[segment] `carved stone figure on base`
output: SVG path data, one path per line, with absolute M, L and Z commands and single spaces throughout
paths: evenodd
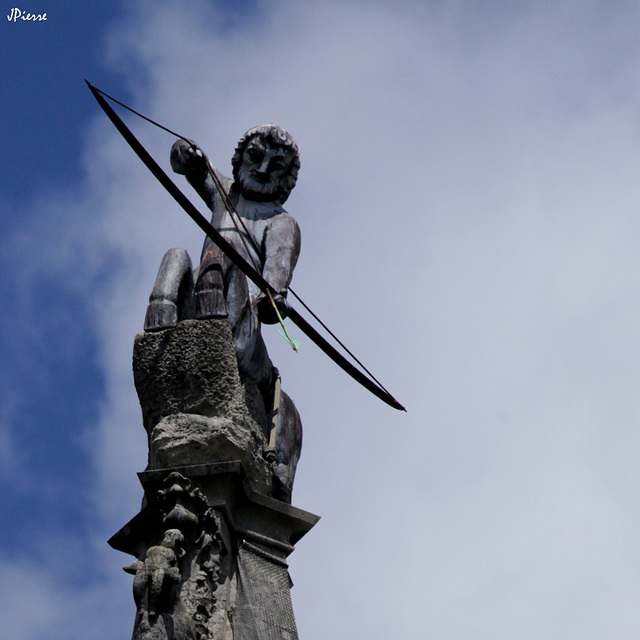
M 170 597 L 171 588 L 180 582 L 181 576 L 178 566 L 178 562 L 180 551 L 179 545 L 184 542 L 184 537 L 178 529 L 168 529 L 160 545 L 152 546 L 147 550 L 144 561 L 138 563 L 133 584 L 134 599 L 139 611 L 145 611 L 149 618 L 155 618 L 160 610 L 170 608 Z
M 218 638 L 217 629 L 228 625 L 229 585 L 233 572 L 230 567 L 230 557 L 225 562 L 221 558 L 228 555 L 220 531 L 222 526 L 220 517 L 210 508 L 203 493 L 181 474 L 173 472 L 164 479 L 162 489 L 147 494 L 147 503 L 138 519 L 144 523 L 133 536 L 139 559 L 123 569 L 134 575 L 133 594 L 137 609 L 133 640 L 201 640 Z M 159 531 L 149 523 L 163 524 Z M 222 593 L 218 599 L 218 590 L 222 583 Z M 222 608 L 216 607 L 218 601 L 223 603 Z M 161 543 L 155 543 L 161 535 Z
M 277 292 L 272 301 L 250 281 L 209 238 L 205 239 L 199 268 L 192 274 L 190 256 L 182 249 L 171 249 L 165 254 L 150 299 L 145 322 L 145 331 L 156 331 L 172 326 L 184 319 L 228 318 L 231 325 L 239 372 L 242 380 L 251 382 L 259 388 L 268 420 L 265 429 L 271 429 L 271 416 L 278 415 L 272 450 L 275 478 L 274 495 L 289 502 L 302 441 L 302 430 L 299 415 L 291 399 L 284 393 L 274 402 L 274 392 L 279 375 L 270 359 L 261 334 L 261 323 L 274 324 L 287 315 L 286 295 L 300 251 L 300 232 L 297 222 L 284 210 L 283 205 L 295 184 L 300 165 L 297 146 L 289 133 L 274 125 L 264 125 L 249 130 L 239 141 L 232 160 L 233 179 L 226 178 L 213 169 L 198 145 L 180 139 L 171 147 L 171 164 L 174 171 L 185 176 L 212 211 L 212 224 L 220 233 L 250 264 L 254 265 Z M 223 187 L 239 219 L 228 210 L 216 182 Z
M 241 462 L 186 466 L 184 470 L 192 479 L 175 470 L 162 469 L 143 472 L 140 476 L 145 492 L 145 503 L 141 511 L 108 541 L 115 548 L 136 556 L 136 560 L 124 570 L 134 575 L 133 593 L 137 609 L 132 640 L 263 640 L 267 638 L 283 638 L 298 640 L 290 593 L 292 585 L 288 570 L 287 558 L 294 549 L 293 545 L 313 527 L 318 517 L 254 491 Z

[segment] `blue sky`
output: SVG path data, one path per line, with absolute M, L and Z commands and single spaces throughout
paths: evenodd
M 302 227 L 303 246 L 293 285 L 408 409 L 407 415 L 392 411 L 357 386 L 301 336 L 302 352 L 295 356 L 275 333 L 267 335 L 270 351 L 303 418 L 305 439 L 293 503 L 323 517 L 291 557 L 294 606 L 302 638 L 369 638 L 628 639 L 640 633 L 638 536 L 640 328 L 640 181 L 640 10 L 629 2 L 506 3 L 328 0 L 162 2 L 34 4 L 23 9 L 48 14 L 46 23 L 2 23 L 3 154 L 0 193 L 3 224 L 0 335 L 0 475 L 4 482 L 0 544 L 0 638 L 63 640 L 128 637 L 133 623 L 132 579 L 120 569 L 128 560 L 105 543 L 139 508 L 141 493 L 135 474 L 146 465 L 146 444 L 130 369 L 131 348 L 160 259 L 169 246 L 183 246 L 197 257 L 202 236 L 155 183 L 104 117 L 84 84 L 85 79 L 198 142 L 227 175 L 235 141 L 251 126 L 272 120 L 292 132 L 301 149 L 300 181 L 286 205 Z M 143 143 L 167 167 L 171 137 L 134 118 L 126 118 Z
M 11 431 L 12 447 L 29 470 L 30 480 L 20 491 L 10 492 L 1 509 L 6 520 L 28 496 L 32 506 L 14 526 L 2 528 L 3 543 L 7 549 L 20 540 L 28 546 L 34 542 L 30 535 L 45 518 L 51 527 L 64 530 L 69 524 L 86 529 L 86 509 L 82 501 L 69 498 L 91 473 L 80 429 L 95 417 L 104 388 L 101 371 L 96 359 L 97 347 L 85 296 L 45 269 L 32 274 L 26 293 L 17 273 L 23 260 L 29 261 L 28 254 L 18 255 L 11 246 L 3 255 L 6 270 L 15 277 L 3 279 L 2 291 L 3 379 L 5 424 L 19 418 L 20 428 Z M 125 19 L 128 12 L 117 3 L 72 3 L 49 7 L 46 3 L 27 8 L 34 13 L 48 13 L 46 22 L 5 22 L 1 44 L 3 64 L 2 90 L 3 104 L 2 136 L 9 151 L 4 157 L 1 186 L 5 234 L 20 236 L 23 229 L 43 223 L 33 205 L 34 197 L 81 188 L 84 170 L 82 154 L 83 132 L 96 115 L 96 105 L 86 88 L 84 78 L 126 99 L 132 74 L 106 63 L 104 54 L 109 30 Z M 226 24 L 232 25 L 244 10 L 250 10 L 251 2 L 218 4 Z M 106 264 L 91 278 L 92 286 L 99 287 L 110 265 Z M 92 224 L 90 209 L 77 221 L 80 226 Z M 44 242 L 56 242 L 56 229 L 48 229 L 54 233 Z
M 41 222 L 33 204 L 34 196 L 78 185 L 82 170 L 78 149 L 81 145 L 81 131 L 93 114 L 81 78 L 91 73 L 112 81 L 118 76 L 108 72 L 99 57 L 106 24 L 117 17 L 118 8 L 106 5 L 89 8 L 85 3 L 70 3 L 58 8 L 41 2 L 39 7 L 28 7 L 34 12 L 48 12 L 47 22 L 27 23 L 4 21 L 1 45 L 3 65 L 2 84 L 2 138 L 7 151 L 3 156 L 1 186 L 5 240 L 3 249 L 2 318 L 2 421 L 11 451 L 5 460 L 5 474 L 18 465 L 20 473 L 27 472 L 28 478 L 13 478 L 12 487 L 2 504 L 3 521 L 15 523 L 2 529 L 2 550 L 21 549 L 23 553 L 32 553 L 43 524 L 61 531 L 72 521 L 75 527 L 86 527 L 81 501 L 69 499 L 91 471 L 80 442 L 78 426 L 87 423 L 96 412 L 102 387 L 101 375 L 95 360 L 96 348 L 84 299 L 44 269 L 31 279 L 27 291 L 19 275 L 36 247 L 18 253 L 12 240 Z

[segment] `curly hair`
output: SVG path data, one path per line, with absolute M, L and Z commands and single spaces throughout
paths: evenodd
M 234 180 L 238 183 L 239 179 L 238 174 L 244 152 L 250 142 L 255 138 L 260 138 L 272 146 L 279 147 L 294 156 L 289 166 L 287 174 L 283 178 L 278 186 L 276 196 L 283 204 L 296 184 L 300 163 L 298 147 L 292 136 L 285 130 L 273 124 L 266 124 L 249 129 L 241 138 L 236 147 L 232 162 Z

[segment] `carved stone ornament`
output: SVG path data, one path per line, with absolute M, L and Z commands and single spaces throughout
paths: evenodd
M 230 575 L 229 567 L 222 568 L 226 556 L 228 565 L 229 555 L 221 534 L 222 525 L 219 517 L 209 505 L 199 489 L 193 488 L 191 482 L 179 473 L 173 472 L 168 475 L 161 490 L 157 491 L 153 501 L 146 506 L 155 521 L 161 524 L 139 548 L 139 559 L 124 569 L 134 575 L 133 592 L 137 610 L 133 636 L 134 640 L 160 640 L 199 639 L 224 637 L 216 634 L 216 627 L 226 623 L 224 613 L 216 619 L 217 593 L 220 586 Z
M 226 319 L 183 320 L 174 327 L 137 335 L 134 347 L 134 378 L 149 442 L 149 465 L 139 475 L 145 492 L 141 512 L 109 540 L 111 546 L 137 558 L 124 569 L 133 575 L 133 595 L 137 607 L 132 640 L 260 640 L 264 638 L 297 638 L 286 559 L 295 544 L 319 519 L 287 503 L 297 460 L 287 466 L 281 452 L 272 459 L 268 454 L 269 435 L 260 390 L 239 376 L 229 323 Z

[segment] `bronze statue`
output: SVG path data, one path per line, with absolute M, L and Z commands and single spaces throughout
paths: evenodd
M 300 250 L 300 233 L 296 221 L 284 210 L 283 205 L 295 184 L 299 167 L 298 149 L 290 135 L 275 125 L 267 125 L 249 130 L 239 141 L 232 162 L 234 180 L 217 174 L 241 220 L 241 227 L 237 227 L 224 204 L 208 170 L 205 156 L 196 145 L 190 145 L 180 138 L 171 149 L 171 164 L 174 171 L 184 175 L 213 212 L 212 223 L 245 259 L 256 266 L 263 276 L 278 292 L 275 301 L 282 316 L 286 316 L 286 294 Z M 265 393 L 272 385 L 273 369 L 260 333 L 260 323 L 272 324 L 279 321 L 269 299 L 239 271 L 208 237 L 204 244 L 195 289 L 195 318 L 220 317 L 227 313 L 232 326 L 240 373 L 254 379 Z
M 300 251 L 300 233 L 297 221 L 284 210 L 283 205 L 295 185 L 300 164 L 297 145 L 289 133 L 274 125 L 263 125 L 249 130 L 239 141 L 232 160 L 233 179 L 226 178 L 210 165 L 205 155 L 197 145 L 179 138 L 171 148 L 171 166 L 176 173 L 183 174 L 212 211 L 212 225 L 278 292 L 270 297 L 258 289 L 209 238 L 205 240 L 198 269 L 192 273 L 190 258 L 183 249 L 171 249 L 165 254 L 150 300 L 145 321 L 145 331 L 153 331 L 173 326 L 181 319 L 229 317 L 240 375 L 255 382 L 262 393 L 267 414 L 274 410 L 274 391 L 279 375 L 269 357 L 260 331 L 261 323 L 272 324 L 287 316 L 287 292 Z M 292 401 L 283 392 L 276 408 L 280 414 L 281 427 L 275 441 L 275 455 L 283 487 L 283 499 L 290 499 L 291 488 L 301 445 L 301 426 L 299 416 Z M 223 201 L 227 194 L 232 207 Z M 215 185 L 217 179 L 225 194 Z

